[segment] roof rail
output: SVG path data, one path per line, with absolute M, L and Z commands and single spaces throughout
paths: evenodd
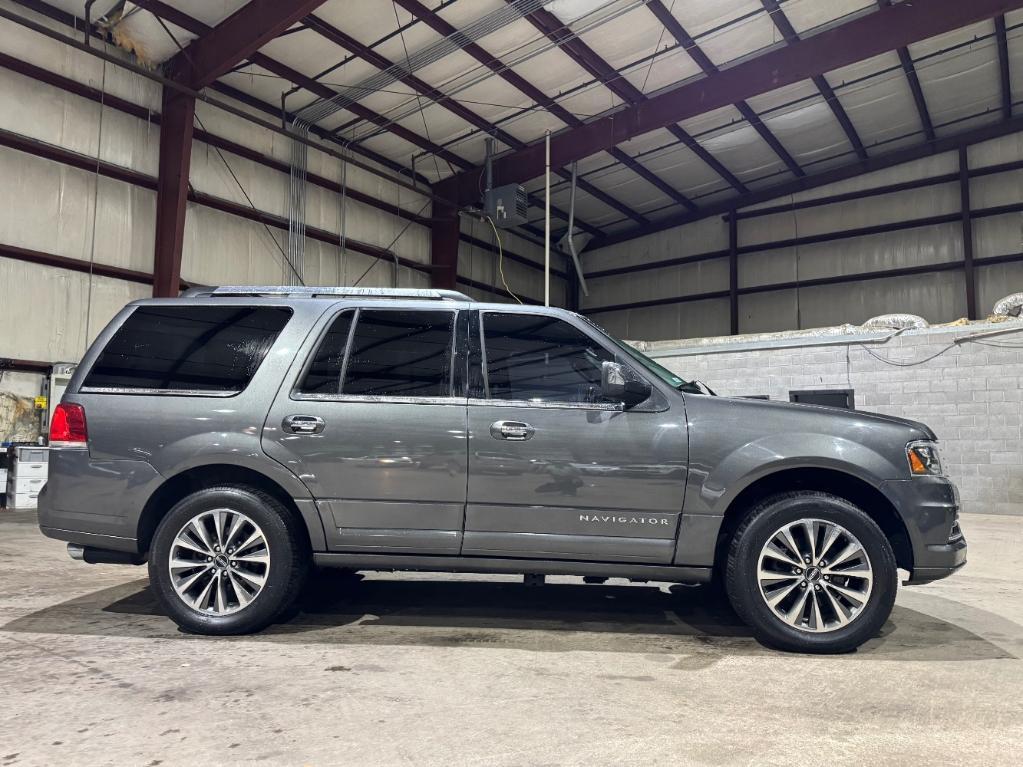
M 473 300 L 468 296 L 455 290 L 429 289 L 333 287 L 272 286 L 206 286 L 187 289 L 180 296 L 184 298 L 207 297 L 255 297 L 326 298 L 348 297 L 392 299 L 445 300 L 467 302 Z

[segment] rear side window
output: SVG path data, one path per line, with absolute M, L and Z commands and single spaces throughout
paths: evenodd
M 430 397 L 449 396 L 451 391 L 452 343 L 455 313 L 450 311 L 374 310 L 361 309 L 359 313 L 344 369 L 342 393 L 348 395 Z
M 82 385 L 87 388 L 144 389 L 188 391 L 238 392 L 246 387 L 291 315 L 291 310 L 283 307 L 209 306 L 144 306 L 136 309 L 115 333 L 94 364 Z

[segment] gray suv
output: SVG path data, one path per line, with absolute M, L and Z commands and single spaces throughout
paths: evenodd
M 153 589 L 169 616 L 187 630 L 211 635 L 257 631 L 275 620 L 295 599 L 311 565 L 366 570 L 582 575 L 592 582 L 616 576 L 633 580 L 723 584 L 734 607 L 760 640 L 779 649 L 844 652 L 875 636 L 892 611 L 900 567 L 918 584 L 948 575 L 965 563 L 966 544 L 958 525 L 958 491 L 942 472 L 934 434 L 922 424 L 877 414 L 718 396 L 673 374 L 580 316 L 560 309 L 479 303 L 452 291 L 235 287 L 192 289 L 179 298 L 135 301 L 118 314 L 86 354 L 52 419 L 50 478 L 39 498 L 39 523 L 44 534 L 69 542 L 69 553 L 87 562 L 147 564 Z

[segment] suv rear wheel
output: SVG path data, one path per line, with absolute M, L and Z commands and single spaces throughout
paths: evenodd
M 893 549 L 882 531 L 868 515 L 847 500 L 826 493 L 806 491 L 772 496 L 753 508 L 733 536 L 724 580 L 732 605 L 762 643 L 789 651 L 830 653 L 850 651 L 877 634 L 892 611 L 897 588 L 897 569 Z
M 274 621 L 298 596 L 308 568 L 308 557 L 290 514 L 275 498 L 251 487 L 222 486 L 200 490 L 179 501 L 162 520 L 156 531 L 149 559 L 149 573 L 154 592 L 170 617 L 184 630 L 205 634 L 240 634 L 258 631 Z

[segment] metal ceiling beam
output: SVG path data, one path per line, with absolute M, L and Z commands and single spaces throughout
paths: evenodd
M 908 45 L 1022 7 L 1023 0 L 918 0 L 887 6 L 806 37 L 793 44 L 765 52 L 706 77 L 667 90 L 638 104 L 555 135 L 551 140 L 553 161 L 562 166 L 608 149 L 643 134 L 713 110 Z M 541 176 L 544 165 L 544 142 L 537 142 L 522 150 L 509 153 L 494 162 L 494 174 L 502 184 Z M 468 199 L 477 188 L 483 168 L 458 175 L 458 193 Z
M 403 70 L 398 79 L 420 94 L 440 105 L 486 134 L 493 136 L 513 149 L 523 149 L 526 144 L 483 118 L 451 97 L 428 84 L 409 72 Z M 391 69 L 395 63 L 323 20 L 311 15 L 307 20 L 307 26 L 320 35 L 381 70 Z M 581 182 L 580 187 L 612 208 L 641 224 L 648 223 L 646 218 L 628 206 L 588 182 Z M 564 170 L 554 171 L 564 178 L 568 177 Z
M 923 131 L 928 141 L 932 141 L 936 138 L 933 126 L 915 67 L 907 46 L 897 46 L 896 51 L 909 85 Z M 893 6 L 893 0 L 877 0 L 879 8 L 883 10 Z
M 982 126 L 962 133 L 938 138 L 933 142 L 926 142 L 882 154 L 874 154 L 865 161 L 857 161 L 752 192 L 746 195 L 721 201 L 701 208 L 701 215 L 674 216 L 657 222 L 650 227 L 639 227 L 611 235 L 591 243 L 588 249 L 596 250 L 649 234 L 684 225 L 711 215 L 725 215 L 731 210 L 744 208 L 891 167 L 1007 135 L 1023 132 L 1023 117 L 1015 117 L 1010 120 Z
M 168 63 L 167 70 L 174 80 L 193 88 L 201 88 L 209 84 L 239 61 L 246 58 L 294 82 L 305 79 L 304 86 L 317 85 L 316 95 L 331 99 L 335 93 L 286 66 L 258 52 L 258 48 L 301 19 L 321 4 L 324 0 L 298 0 L 284 4 L 263 0 L 253 0 L 212 30 L 180 12 L 172 12 L 174 23 L 199 36 Z M 188 199 L 188 179 L 196 99 L 172 92 L 165 86 L 161 127 L 154 266 L 154 296 L 176 295 L 180 277 L 185 213 Z M 144 8 L 158 15 L 169 10 L 161 3 L 140 3 Z M 407 131 L 409 139 L 419 137 Z M 451 159 L 461 159 L 450 153 Z
M 514 149 L 522 149 L 527 145 L 483 118 L 459 102 L 410 73 L 398 67 L 401 72 L 398 79 L 415 91 L 447 109 L 455 115 Z M 396 67 L 394 63 L 376 51 L 314 15 L 310 15 L 306 21 L 308 27 L 318 34 L 381 70 L 386 70 Z M 582 182 L 579 187 L 614 209 L 641 224 L 647 223 L 647 219 L 629 207 L 587 182 Z M 599 229 L 580 221 L 580 226 L 593 234 L 601 234 Z M 565 179 L 569 176 L 560 168 L 557 173 Z
M 716 74 L 719 70 L 716 66 L 660 0 L 649 0 L 647 6 L 651 11 L 697 64 L 706 75 Z M 733 105 L 782 161 L 791 173 L 799 177 L 805 175 L 803 170 L 745 100 L 740 100 Z
M 357 103 L 347 105 L 346 109 L 361 118 L 369 121 L 449 163 L 452 167 L 467 170 L 474 167 L 470 162 L 402 126 L 393 123 L 383 116 Z M 251 62 L 309 91 L 319 97 L 329 100 L 338 96 L 337 92 L 287 65 L 257 51 L 248 58 Z M 160 0 L 139 0 L 136 4 L 148 11 L 196 35 L 204 36 L 212 33 L 212 28 Z M 213 83 L 212 87 L 258 108 L 268 106 L 249 95 L 221 83 Z M 358 151 L 392 169 L 397 167 L 394 162 L 342 140 L 342 145 Z M 580 228 L 595 236 L 603 236 L 604 232 L 596 226 L 579 221 Z M 311 130 L 322 138 L 338 141 L 336 137 L 312 125 Z M 567 221 L 567 214 L 557 206 L 552 206 L 553 213 Z M 535 195 L 531 195 L 531 205 L 541 205 Z M 280 110 L 271 106 L 268 112 L 280 116 Z M 596 197 L 605 194 L 593 187 L 593 192 Z M 640 223 L 646 223 L 645 217 Z
M 371 122 L 428 152 L 436 155 L 454 167 L 465 170 L 473 167 L 470 162 L 404 127 L 391 122 L 384 117 L 358 103 L 347 105 L 347 110 Z M 328 100 L 338 96 L 336 91 L 280 62 L 257 51 L 248 58 L 251 62 L 309 91 L 315 95 Z M 212 28 L 159 0 L 138 0 L 137 4 L 152 13 L 194 34 L 201 35 L 211 34 Z M 388 158 L 379 155 L 356 144 L 340 141 L 328 132 L 314 125 L 309 129 L 325 140 L 332 140 L 353 151 L 358 151 L 371 159 L 399 172 L 410 172 Z M 280 110 L 223 83 L 213 83 L 212 87 L 250 105 L 279 117 Z M 580 222 L 580 226 L 594 236 L 602 236 L 605 232 L 590 224 Z M 552 212 L 567 221 L 567 213 L 552 205 Z M 531 195 L 531 204 L 540 205 L 535 195 Z M 646 218 L 639 221 L 646 224 Z
M 994 18 L 1000 75 L 1001 104 L 1003 119 L 1010 119 L 1012 115 L 1012 101 L 1010 67 L 1010 63 L 1007 44 L 1006 20 L 1004 15 L 1000 15 Z
M 211 83 L 239 62 L 244 60 L 320 6 L 325 0 L 252 0 L 215 27 L 213 31 L 196 39 L 167 63 L 166 71 L 179 81 L 197 89 Z
M 466 38 L 458 38 L 459 31 L 453 26 L 417 0 L 394 0 L 412 15 L 425 23 L 441 36 L 455 38 L 462 50 L 539 105 L 543 107 L 569 127 L 579 127 L 584 123 L 560 104 L 474 42 Z M 613 148 L 610 153 L 614 158 L 639 174 L 649 171 L 636 160 L 618 148 Z M 682 194 L 669 187 L 673 192 L 673 199 L 691 210 L 695 210 L 696 206 Z M 690 136 L 689 141 L 695 142 Z M 717 162 L 711 158 L 710 162 Z
M 152 124 L 160 124 L 160 113 L 79 82 L 28 63 L 0 52 L 0 66 L 94 102 L 99 103 Z M 249 148 L 197 128 L 192 135 L 195 139 L 251 160 L 267 167 L 287 173 L 287 164 L 260 154 Z M 350 187 L 346 193 L 353 199 L 426 227 L 430 227 L 431 219 L 374 198 Z M 271 105 L 221 83 L 215 83 L 212 87 L 246 104 L 275 117 L 280 117 L 279 110 Z M 66 26 L 74 26 L 76 20 L 74 16 L 37 0 L 16 0 L 17 2 Z M 168 11 L 167 20 L 185 29 L 202 24 L 158 0 L 138 0 Z M 505 257 L 533 269 L 543 271 L 543 265 L 505 249 Z M 342 190 L 340 184 L 309 173 L 309 182 L 338 193 Z M 122 178 L 116 175 L 117 169 L 103 167 L 101 173 L 156 190 L 156 178 L 151 178 L 152 184 L 140 182 L 138 178 Z M 408 169 L 367 150 L 366 155 L 371 159 L 407 173 Z M 407 186 L 412 190 L 428 196 L 433 195 L 429 183 L 422 179 L 425 189 Z M 332 139 L 324 129 L 313 126 L 312 131 L 322 139 Z M 479 247 L 491 247 L 464 234 L 461 239 L 474 243 Z M 359 251 L 360 244 L 349 239 L 349 247 Z M 564 278 L 565 273 L 558 269 L 552 269 L 552 273 Z M 359 166 L 371 172 L 378 172 L 367 166 Z M 84 168 L 92 171 L 92 165 L 87 164 Z M 56 159 L 68 163 L 67 157 Z M 34 147 L 34 152 L 39 153 L 39 147 Z
M 823 74 L 813 75 L 812 81 L 827 103 L 858 157 L 862 160 L 867 159 L 867 152 L 856 130 L 834 91 Z M 776 0 L 761 0 L 763 7 L 769 14 L 776 27 L 781 33 L 788 44 L 799 42 L 800 37 Z
M 198 35 L 208 33 L 212 28 L 160 0 L 138 0 L 135 4 L 155 15 L 181 28 Z M 277 118 L 281 117 L 280 106 L 269 104 L 222 82 L 213 82 L 209 87 L 238 101 Z M 365 147 L 352 146 L 351 150 L 396 173 L 407 175 L 428 187 L 430 183 L 423 177 L 414 177 L 408 168 Z M 309 131 L 324 140 L 339 144 L 343 143 L 324 129 L 312 125 Z M 73 20 L 57 19 L 65 24 L 73 25 Z M 289 122 L 294 116 L 290 113 L 286 113 Z M 17 0 L 24 3 L 28 0 Z
M 382 116 L 358 104 L 352 104 L 348 108 L 352 113 L 375 124 L 386 127 L 390 132 L 428 152 L 435 154 L 455 167 L 466 169 L 474 167 L 470 162 L 439 146 L 410 130 L 398 125 L 392 125 Z M 320 98 L 331 99 L 339 96 L 337 92 L 279 61 L 259 52 L 253 52 L 248 58 L 253 63 L 309 91 Z M 136 4 L 194 34 L 205 35 L 212 34 L 211 28 L 199 21 L 179 11 L 175 11 L 169 6 L 159 0 L 140 0 Z M 274 112 L 280 115 L 279 109 Z
M 552 13 L 540 8 L 525 17 L 534 26 L 595 79 L 601 82 L 631 105 L 644 100 L 645 96 L 584 43 L 570 33 Z M 688 198 L 622 150 L 615 147 L 608 150 L 611 155 L 675 202 L 693 212 L 697 207 Z M 583 123 L 558 104 L 557 116 L 572 127 L 577 127 Z M 545 106 L 554 101 L 542 94 L 542 98 L 536 102 Z M 514 6 L 513 0 L 506 1 Z

